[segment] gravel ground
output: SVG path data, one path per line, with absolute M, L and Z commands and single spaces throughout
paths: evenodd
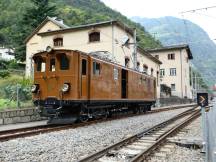
M 175 145 L 175 147 L 173 153 L 168 156 L 167 162 L 204 162 L 204 154 L 200 153 L 201 151 L 200 149 L 196 149 L 196 150 L 190 148 L 182 147 Z M 201 140 L 202 136 L 201 123 L 201 118 L 199 118 L 182 130 L 186 131 L 185 132 L 185 133 L 177 135 L 178 137 L 191 138 L 200 138 Z
M 126 137 L 134 134 L 139 132 L 144 129 L 150 127 L 168 119 L 186 110 L 187 108 L 146 115 L 111 121 L 105 122 L 83 127 L 55 132 L 29 137 L 12 140 L 5 142 L 0 143 L 0 162 L 13 162 L 11 161 L 28 162 L 30 161 L 35 162 L 44 161 L 57 162 L 61 162 L 74 161 L 96 151 L 100 150 L 105 147 L 117 142 Z

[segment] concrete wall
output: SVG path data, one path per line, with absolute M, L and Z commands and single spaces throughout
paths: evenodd
M 4 111 L 0 111 L 0 125 L 10 124 L 19 123 L 35 121 L 43 120 L 42 119 L 37 112 L 37 110 L 33 108 L 28 108 L 30 109 L 20 109 Z
M 175 105 L 186 104 L 192 103 L 194 102 L 190 99 L 186 99 L 173 97 L 169 97 L 171 98 L 162 98 L 158 99 L 160 100 L 160 107 L 169 106 Z

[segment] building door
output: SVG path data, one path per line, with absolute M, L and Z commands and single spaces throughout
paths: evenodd
M 128 71 L 124 69 L 122 69 L 121 76 L 121 94 L 122 98 L 127 98 L 128 96 L 127 92 L 128 94 Z
M 88 99 L 88 72 L 89 74 L 88 67 L 88 61 L 87 56 L 80 56 L 80 98 L 83 99 Z

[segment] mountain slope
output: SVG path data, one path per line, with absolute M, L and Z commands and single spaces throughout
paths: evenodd
M 161 46 L 160 42 L 155 40 L 150 34 L 146 32 L 144 28 L 139 24 L 135 23 L 128 19 L 124 16 L 108 7 L 103 3 L 98 0 L 50 0 L 51 5 L 55 5 L 57 9 L 56 16 L 63 19 L 67 25 L 71 26 L 76 25 L 91 23 L 108 20 L 113 19 L 117 19 L 127 24 L 131 27 L 138 27 L 139 43 L 142 47 L 156 47 Z M 22 1 L 18 0 L 0 0 L 0 8 L 1 12 L 0 17 L 0 45 L 15 47 L 17 46 L 16 38 L 21 34 L 21 28 L 27 29 L 25 28 L 30 24 L 20 24 L 21 20 L 23 19 L 23 15 L 29 7 L 33 7 L 33 3 L 29 0 Z M 27 32 L 31 33 L 33 29 L 32 29 Z M 25 57 L 25 53 L 23 53 L 23 57 Z
M 137 17 L 134 17 L 131 19 L 142 24 L 148 32 L 155 36 L 158 40 L 160 40 L 163 45 L 172 45 L 177 44 L 188 43 L 189 44 L 193 54 L 194 58 L 192 62 L 195 66 L 201 73 L 205 80 L 210 84 L 211 84 L 215 83 L 216 75 L 216 46 L 214 42 L 210 39 L 208 35 L 202 28 L 195 24 L 187 20 L 183 20 L 178 18 L 172 17 L 166 17 L 150 19 Z

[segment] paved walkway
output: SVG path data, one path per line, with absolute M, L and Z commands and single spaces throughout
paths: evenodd
M 26 123 L 22 123 L 12 124 L 4 125 L 0 126 L 0 131 L 10 130 L 24 128 L 32 127 L 36 126 L 45 125 L 47 124 L 47 120 L 43 120 L 43 121 L 30 122 Z

